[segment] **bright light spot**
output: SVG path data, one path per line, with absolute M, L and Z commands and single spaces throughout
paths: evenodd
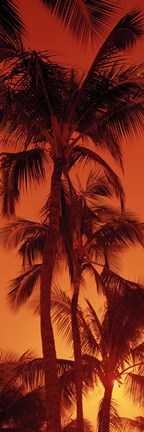
M 116 380 L 114 380 L 114 388 L 117 388 L 118 386 L 118 381 Z

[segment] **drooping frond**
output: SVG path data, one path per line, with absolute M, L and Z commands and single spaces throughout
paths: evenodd
M 141 343 L 135 347 L 133 349 L 132 347 L 131 353 L 133 361 L 133 363 L 136 363 L 142 359 L 143 356 L 144 358 L 144 342 Z
M 43 252 L 46 239 L 46 231 L 43 230 L 37 234 L 33 235 L 35 236 L 30 237 L 24 241 L 20 248 L 19 247 L 18 253 L 22 259 L 22 265 L 24 268 L 28 265 L 30 266 L 34 264 L 36 262 L 42 261 Z
M 28 300 L 32 293 L 39 279 L 41 266 L 40 264 L 35 264 L 23 272 L 18 277 L 11 281 L 10 288 L 7 298 L 10 305 L 13 310 L 16 310 Z
M 89 203 L 89 200 L 96 200 L 100 199 L 104 197 L 111 197 L 112 195 L 112 191 L 109 183 L 108 182 L 106 177 L 99 171 L 97 171 L 91 170 L 87 178 L 86 185 L 82 192 L 83 196 L 88 200 Z
M 28 428 L 33 432 L 37 430 L 38 426 L 45 420 L 45 415 L 44 396 L 40 388 L 34 389 L 33 391 L 23 394 L 20 387 L 16 388 L 12 388 L 6 393 L 1 394 L 1 423 L 2 425 L 11 423 L 12 421 L 16 426 L 21 427 L 22 431 Z
M 102 62 L 106 67 L 106 61 L 108 62 L 114 60 L 113 56 L 122 51 L 133 47 L 137 40 L 142 36 L 144 31 L 143 26 L 143 17 L 142 12 L 138 9 L 133 9 L 124 16 L 116 25 L 106 39 L 98 52 L 94 61 L 93 66 Z
M 1 0 L 0 5 L 0 31 L 1 35 L 9 39 L 9 41 L 14 41 L 15 39 L 19 34 L 19 33 L 23 34 L 24 32 L 24 25 L 21 18 L 17 7 L 16 6 L 15 2 L 12 0 Z
M 122 428 L 122 432 L 125 432 L 123 431 L 128 430 L 130 432 L 143 432 L 144 428 L 144 417 L 140 417 L 140 416 L 134 419 L 126 418 L 122 418 L 121 420 Z
M 20 196 L 20 191 L 21 187 L 25 186 L 27 190 L 28 182 L 37 181 L 38 183 L 45 177 L 45 163 L 47 162 L 47 158 L 45 153 L 43 149 L 38 148 L 27 151 L 23 151 L 18 153 L 8 153 L 3 154 L 1 161 L 2 175 L 1 192 L 2 198 L 2 211 L 3 215 L 8 216 L 15 214 L 15 203 L 19 202 Z
M 143 79 L 144 75 L 143 70 L 143 65 L 139 65 L 121 68 L 113 65 L 109 71 L 100 71 L 96 69 L 83 84 L 79 91 L 77 98 L 75 110 L 77 114 L 77 125 L 76 130 L 84 136 L 90 137 L 95 145 L 102 148 L 106 147 L 117 161 L 119 161 L 122 167 L 122 156 L 120 143 L 123 137 L 127 138 L 133 134 L 143 130 Z
M 6 225 L 5 227 L 1 228 L 0 235 L 1 241 L 4 247 L 9 249 L 17 247 L 17 246 L 30 237 L 43 232 L 47 232 L 47 227 L 46 225 L 31 221 L 23 218 L 18 218 L 18 217 L 14 219 L 14 221 Z
M 88 45 L 87 44 L 90 39 L 92 42 L 101 35 L 104 33 L 105 25 L 109 20 L 111 16 L 114 9 L 114 4 L 112 1 L 108 2 L 104 0 L 94 0 L 72 0 L 63 2 L 62 0 L 40 0 L 46 5 L 47 5 L 54 15 L 58 17 L 66 29 L 84 45 Z
M 91 303 L 90 304 L 89 300 L 86 300 L 87 305 L 86 314 L 86 319 L 90 327 L 95 335 L 96 337 L 96 334 L 98 338 L 102 337 L 102 326 L 97 314 Z
M 139 283 L 124 279 L 123 277 L 115 273 L 108 268 L 104 267 L 104 268 L 101 274 L 101 277 L 107 289 L 107 296 L 112 294 L 112 296 L 114 292 L 114 295 L 116 291 L 120 292 L 120 293 L 122 296 L 127 293 L 129 295 L 131 290 L 134 290 L 139 289 L 142 294 L 144 289 L 143 285 Z M 111 298 L 110 296 L 110 300 L 111 302 Z
M 43 385 L 44 383 L 44 373 L 43 358 L 30 358 L 26 356 L 19 361 L 15 368 L 15 372 L 16 376 L 20 379 L 23 385 L 29 390 L 33 390 L 33 389 Z
M 57 328 L 59 335 L 61 335 L 64 339 L 68 345 L 72 345 L 72 339 L 71 318 L 71 301 L 69 297 L 63 292 L 56 288 L 53 293 L 52 291 L 52 317 L 53 321 L 57 324 Z M 59 317 L 60 315 L 61 319 L 59 321 Z
M 119 250 L 126 247 L 131 246 L 138 242 L 142 247 L 144 244 L 144 225 L 136 219 L 132 218 L 132 216 L 126 213 L 121 214 L 117 218 L 113 215 L 112 221 L 105 224 L 93 234 L 93 238 L 95 239 L 96 243 L 96 247 L 101 250 L 110 248 L 114 250 L 114 251 Z
M 73 150 L 72 154 L 71 155 L 71 165 L 72 165 L 77 161 L 82 161 L 80 160 L 89 161 L 93 161 L 100 165 L 103 168 L 106 175 L 108 181 L 113 188 L 116 194 L 120 199 L 122 208 L 123 208 L 124 204 L 124 192 L 119 178 L 115 173 L 105 161 L 104 159 L 100 157 L 97 153 L 91 150 L 84 147 L 76 146 Z
M 143 401 L 144 395 L 144 375 L 142 375 L 130 372 L 131 373 L 128 373 L 125 379 L 124 384 L 126 391 L 127 395 L 131 398 L 132 398 L 133 402 L 138 404 L 139 406 L 142 399 Z
M 99 339 L 97 336 L 97 331 L 96 333 L 93 331 L 92 330 L 89 323 L 87 315 L 85 317 L 85 314 L 80 311 L 79 310 L 78 319 L 79 317 L 78 323 L 79 321 L 79 327 L 81 342 L 82 351 L 83 355 L 87 354 L 96 355 L 97 352 L 99 348 L 98 341 L 99 343 Z

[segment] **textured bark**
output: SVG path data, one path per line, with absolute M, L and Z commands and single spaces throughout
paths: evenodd
M 61 200 L 61 181 L 62 171 L 60 161 L 56 161 L 51 181 L 51 200 L 49 216 L 49 228 L 44 250 L 41 275 L 40 294 L 41 329 L 42 346 L 43 352 L 45 376 L 45 396 L 46 404 L 47 432 L 61 432 L 60 413 L 60 397 L 58 387 L 58 379 L 55 344 L 51 319 L 51 289 L 53 274 L 53 268 L 55 259 L 57 240 L 59 229 L 60 206 Z
M 79 281 L 76 281 L 73 283 L 74 291 L 72 299 L 71 311 L 72 327 L 73 345 L 74 349 L 75 367 L 75 374 L 76 396 L 77 412 L 76 427 L 76 431 L 79 432 L 84 432 L 83 415 L 82 394 L 83 370 L 82 372 L 82 360 L 81 345 L 79 329 L 77 317 L 77 310 L 79 291 Z
M 97 432 L 110 432 L 110 414 L 111 400 L 113 388 L 113 384 L 106 385 L 105 390 L 102 405 L 101 418 L 99 427 L 99 431 Z

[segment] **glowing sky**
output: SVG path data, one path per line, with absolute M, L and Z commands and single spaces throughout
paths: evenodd
M 76 41 L 69 37 L 58 21 L 50 16 L 45 7 L 41 6 L 39 0 L 20 0 L 20 4 L 22 15 L 28 29 L 28 35 L 26 43 L 27 47 L 33 48 L 37 50 L 47 50 L 54 51 L 57 61 L 81 68 L 87 68 L 93 59 L 98 46 L 96 46 L 94 51 L 91 50 L 90 46 L 86 49 L 81 48 Z M 0 312 L 0 317 L 1 339 L 0 344 L 2 348 L 11 349 L 21 354 L 30 347 L 34 348 L 37 354 L 41 354 L 41 345 L 39 331 L 39 319 L 32 317 L 31 311 L 23 309 L 16 315 L 12 314 L 8 309 L 4 299 L 8 282 L 12 278 L 16 276 L 18 270 L 20 270 L 20 263 L 14 252 L 6 254 L 4 250 L 0 250 L 1 273 L 0 274 L 1 297 Z M 127 143 L 123 143 L 124 153 L 124 157 L 125 175 L 122 179 L 126 194 L 127 207 L 136 212 L 143 219 L 144 211 L 144 202 L 143 198 L 144 180 L 144 171 L 143 167 L 144 159 L 144 152 L 143 137 L 139 136 L 134 141 Z M 123 276 L 136 280 L 144 274 L 144 253 L 139 249 L 139 253 L 135 251 L 122 258 Z M 28 198 L 24 196 L 21 204 L 18 210 L 18 215 L 28 218 L 35 219 L 42 204 L 42 199 L 45 195 L 44 190 L 37 198 L 37 192 L 32 189 L 31 194 Z M 131 54 L 131 58 L 135 61 L 144 62 L 144 40 L 137 44 L 136 48 Z M 143 6 L 143 1 L 128 0 L 126 7 L 122 1 L 124 13 L 120 12 L 120 16 L 135 6 Z M 61 344 L 59 344 L 59 356 L 63 351 Z M 113 164 L 117 172 L 122 176 L 119 169 Z M 39 200 L 39 208 L 37 206 Z

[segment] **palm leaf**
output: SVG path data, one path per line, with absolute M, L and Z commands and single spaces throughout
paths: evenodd
M 111 197 L 112 195 L 112 191 L 108 182 L 105 176 L 99 171 L 96 172 L 96 171 L 91 170 L 88 176 L 86 183 L 86 185 L 82 193 L 85 198 L 89 200 L 91 199 L 93 200 L 97 200 L 103 197 Z
M 45 174 L 45 170 L 44 163 L 48 161 L 44 150 L 36 148 L 38 149 L 32 149 L 28 151 L 24 151 L 17 153 L 8 153 L 3 155 L 1 163 L 2 171 L 2 176 L 1 193 L 3 197 L 2 202 L 2 211 L 3 215 L 8 216 L 13 215 L 15 211 L 15 203 L 19 202 L 20 194 L 20 188 L 24 185 L 27 190 L 28 182 L 36 181 L 39 183 L 41 179 L 43 179 Z
M 144 418 L 142 417 L 136 417 L 135 419 L 123 418 L 121 420 L 123 428 L 122 431 L 128 430 L 130 432 L 143 432 L 144 428 Z
M 32 431 L 36 431 L 38 426 L 41 422 L 45 420 L 45 412 L 44 401 L 42 397 L 42 393 L 41 389 L 36 389 L 24 395 L 21 394 L 21 398 L 19 393 L 16 398 L 15 391 L 14 389 L 13 396 L 13 400 L 11 406 L 10 404 L 6 407 L 6 411 L 5 413 L 3 408 L 3 420 L 5 416 L 5 423 L 11 420 L 13 420 L 15 424 L 20 425 L 22 425 L 22 427 L 30 427 Z
M 48 6 L 51 11 L 59 18 L 62 23 L 70 33 L 78 39 L 84 46 L 86 46 L 90 38 L 93 43 L 98 36 L 104 32 L 105 26 L 113 12 L 114 6 L 113 2 L 106 3 L 108 1 L 102 0 L 93 2 L 93 0 L 87 0 L 83 1 L 77 0 L 70 1 L 66 0 L 64 3 L 62 0 L 42 0 L 43 3 Z
M 131 246 L 138 242 L 142 247 L 144 244 L 144 229 L 143 225 L 138 220 L 130 218 L 125 212 L 117 221 L 114 217 L 112 223 L 107 223 L 99 229 L 93 234 L 93 238 L 95 238 L 97 248 L 103 250 L 103 246 L 105 249 L 112 248 L 115 250 L 129 246 Z
M 71 155 L 71 166 L 77 161 L 83 160 L 87 161 L 91 160 L 95 162 L 101 166 L 103 168 L 109 183 L 113 188 L 117 196 L 120 198 L 122 207 L 123 209 L 124 201 L 124 194 L 122 186 L 118 177 L 106 162 L 96 153 L 89 149 L 83 147 L 77 146 L 73 149 L 73 151 Z
M 10 288 L 7 298 L 10 305 L 12 309 L 16 310 L 28 300 L 32 293 L 35 287 L 38 282 L 40 275 L 41 264 L 35 264 L 26 270 L 22 273 L 18 277 L 11 281 Z
M 73 420 L 65 426 L 64 427 L 62 430 L 62 432 L 75 432 L 76 430 L 76 422 L 77 421 Z M 93 432 L 93 428 L 88 420 L 84 420 L 84 432 Z
M 40 232 L 47 231 L 47 227 L 46 225 L 31 221 L 23 218 L 18 218 L 18 217 L 14 219 L 14 221 L 6 225 L 5 227 L 1 228 L 0 237 L 1 235 L 1 241 L 4 247 L 10 249 L 8 248 L 12 248 L 12 249 L 16 247 L 28 238 Z
M 133 9 L 120 20 L 113 29 L 104 42 L 97 54 L 94 61 L 93 66 L 102 62 L 105 66 L 106 61 L 110 62 L 110 58 L 114 56 L 120 51 L 130 48 L 132 48 L 136 41 L 138 39 L 142 36 L 144 31 L 143 28 L 143 17 L 142 12 L 138 9 Z
M 24 34 L 25 30 L 24 25 L 20 16 L 17 8 L 13 0 L 1 0 L 0 7 L 0 25 L 1 35 L 5 36 L 5 37 L 9 38 L 10 41 L 14 41 L 17 36 L 19 33 Z
M 111 400 L 110 413 L 109 412 L 110 418 L 110 432 L 121 432 L 121 421 L 120 417 L 118 413 L 118 407 L 117 403 L 113 400 Z M 98 431 L 101 432 L 101 425 L 102 419 L 104 415 L 103 410 L 103 399 L 100 401 L 99 408 L 97 422 L 98 427 Z
M 68 345 L 68 346 L 72 346 L 72 338 L 71 317 L 71 301 L 69 297 L 63 292 L 57 288 L 56 287 L 52 294 L 52 316 L 53 322 L 57 324 L 57 329 L 60 336 L 62 336 Z M 59 322 L 59 316 L 61 316 L 61 320 Z
M 140 404 L 140 400 L 144 398 L 144 376 L 134 373 L 130 372 L 132 373 L 128 373 L 125 379 L 124 384 L 127 394 L 132 399 L 134 403 Z
M 119 68 L 115 65 L 106 71 L 100 71 L 96 69 L 93 74 L 89 76 L 88 80 L 83 84 L 78 92 L 74 108 L 77 114 L 77 123 L 76 130 L 80 133 L 91 138 L 96 146 L 108 148 L 114 158 L 122 164 L 122 157 L 120 143 L 123 137 L 127 138 L 132 134 L 143 129 L 143 65 L 132 67 L 123 67 Z
M 142 342 L 131 350 L 132 360 L 133 358 L 133 363 L 136 363 L 142 359 L 142 356 L 144 356 L 144 342 Z

